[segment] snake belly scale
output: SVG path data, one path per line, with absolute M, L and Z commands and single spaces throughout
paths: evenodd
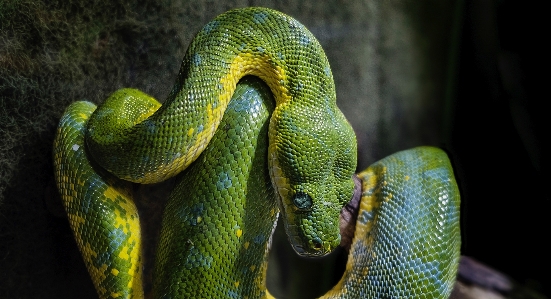
M 98 107 L 86 102 L 77 102 L 71 105 L 61 119 L 54 145 L 54 159 L 56 179 L 74 234 L 100 298 L 143 298 L 139 218 L 126 182 L 151 183 L 162 181 L 185 170 L 166 207 L 154 274 L 153 298 L 270 298 L 265 286 L 266 256 L 275 220 L 280 212 L 291 244 L 297 253 L 308 256 L 323 256 L 340 244 L 339 216 L 341 209 L 355 193 L 356 142 L 353 130 L 336 105 L 335 87 L 327 58 L 314 36 L 299 22 L 279 12 L 261 7 L 230 10 L 211 21 L 197 34 L 186 52 L 176 84 L 164 104 L 136 90 L 124 89 L 117 91 Z M 327 298 L 444 298 L 451 292 L 459 255 L 459 194 L 447 156 L 442 151 L 432 148 L 419 148 L 390 156 L 358 175 L 362 182 L 362 194 L 355 234 L 344 278 L 327 294 Z M 248 74 L 263 79 L 247 78 L 239 81 Z

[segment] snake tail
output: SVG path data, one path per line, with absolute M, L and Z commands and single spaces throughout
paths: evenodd
M 84 139 L 87 121 L 97 107 L 92 103 L 81 101 L 72 104 L 67 108 L 59 123 L 54 144 L 54 158 L 56 182 L 76 241 L 87 268 L 100 298 L 143 298 L 141 264 L 141 239 L 138 213 L 131 196 L 131 185 L 127 182 L 118 179 L 91 162 L 86 151 Z

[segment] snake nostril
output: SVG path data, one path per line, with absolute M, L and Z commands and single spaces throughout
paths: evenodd
M 314 248 L 318 250 L 322 248 L 322 242 L 320 238 L 319 237 L 315 237 L 312 241 L 314 246 Z

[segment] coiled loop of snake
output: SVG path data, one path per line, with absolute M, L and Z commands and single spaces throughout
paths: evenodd
M 271 198 L 271 185 L 275 187 L 280 211 L 286 223 L 285 227 L 294 249 L 303 255 L 324 255 L 340 243 L 338 217 L 342 207 L 354 194 L 353 172 L 356 165 L 356 145 L 354 133 L 335 103 L 334 85 L 328 62 L 318 42 L 308 30 L 294 19 L 270 9 L 248 8 L 229 11 L 205 26 L 197 35 L 186 53 L 176 85 L 163 106 L 138 91 L 126 89 L 116 92 L 97 110 L 89 103 L 78 102 L 70 106 L 60 123 L 54 147 L 56 178 L 77 241 L 100 296 L 106 298 L 141 297 L 139 222 L 135 207 L 128 196 L 127 186 L 99 168 L 97 163 L 118 177 L 135 182 L 152 183 L 173 176 L 196 160 L 216 132 L 218 145 L 209 145 L 213 154 L 204 154 L 182 178 L 167 207 L 158 257 L 154 290 L 159 298 L 269 296 L 264 287 L 265 258 L 271 229 L 278 209 L 268 202 L 249 201 L 229 205 L 227 199 Z M 364 184 L 355 237 L 344 278 L 327 296 L 359 298 L 397 297 L 444 298 L 449 293 L 457 265 L 459 237 L 457 221 L 459 197 L 449 162 L 442 151 L 427 148 L 401 154 L 360 174 Z M 234 96 L 236 83 L 245 75 L 256 75 L 267 83 L 276 103 L 268 128 L 269 145 L 266 156 L 269 174 L 250 169 L 266 168 L 255 156 L 263 151 L 262 146 L 249 146 L 249 151 L 234 156 L 239 146 L 262 138 L 248 136 L 263 129 L 246 129 L 239 116 L 224 116 L 233 94 L 236 103 L 244 102 L 246 114 L 259 115 L 258 102 L 265 101 L 266 87 L 255 81 L 244 81 Z M 223 117 L 227 117 L 220 131 L 219 124 Z M 410 202 L 422 207 L 409 207 Z
M 299 22 L 281 13 L 269 9 L 247 8 L 233 10 L 219 16 L 204 27 L 193 40 L 185 55 L 176 85 L 166 101 L 157 111 L 143 114 L 132 112 L 135 104 L 118 105 L 108 100 L 92 115 L 88 125 L 87 145 L 93 157 L 100 165 L 120 178 L 141 183 L 156 182 L 175 175 L 197 158 L 215 132 L 239 79 L 246 75 L 254 75 L 266 82 L 274 95 L 276 107 L 271 117 L 269 132 L 269 166 L 274 184 L 281 199 L 281 211 L 288 222 L 286 229 L 295 250 L 303 255 L 324 255 L 340 244 L 339 227 L 336 221 L 320 223 L 319 219 L 337 219 L 341 208 L 352 196 L 354 185 L 352 177 L 356 167 L 357 152 L 355 135 L 350 125 L 336 105 L 335 87 L 327 58 L 315 37 Z M 135 122 L 119 121 L 120 115 L 135 115 Z

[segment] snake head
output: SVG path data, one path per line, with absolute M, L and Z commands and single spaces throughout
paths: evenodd
M 356 167 L 357 152 L 355 136 L 349 124 L 338 110 L 333 114 L 340 116 L 335 119 L 314 120 L 296 116 L 290 117 L 287 111 L 278 115 L 277 107 L 270 124 L 270 134 L 269 165 L 273 184 L 278 193 L 280 209 L 288 237 L 294 249 L 301 256 L 322 256 L 329 253 L 341 243 L 339 224 L 339 218 L 342 207 L 353 197 L 354 187 L 353 175 Z
M 331 252 L 341 243 L 341 237 L 339 227 L 339 217 L 342 206 L 341 202 L 334 196 L 338 195 L 333 191 L 330 200 L 324 196 L 314 195 L 317 192 L 299 191 L 285 199 L 280 199 L 284 207 L 282 208 L 285 226 L 290 242 L 295 251 L 300 255 L 305 256 L 322 256 Z M 312 189 L 302 185 L 302 188 L 308 189 Z

